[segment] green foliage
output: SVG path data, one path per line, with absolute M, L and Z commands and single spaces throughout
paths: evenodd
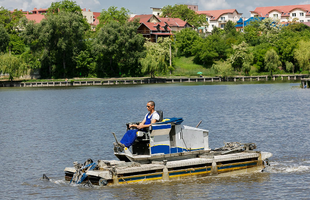
M 25 64 L 22 59 L 18 56 L 11 55 L 7 54 L 3 54 L 1 55 L 0 56 L 0 72 L 4 73 L 8 73 L 10 75 L 9 78 L 12 81 L 14 77 L 17 77 L 26 73 L 26 68 Z
M 0 52 L 5 52 L 10 40 L 10 36 L 9 35 L 6 31 L 3 25 L 1 23 L 0 26 Z
M 65 0 L 57 2 L 52 2 L 51 5 L 48 9 L 48 14 L 58 14 L 60 12 L 74 12 L 78 14 L 82 14 L 82 11 L 79 5 L 77 5 L 75 1 Z
M 121 24 L 123 25 L 124 24 L 128 21 L 129 17 L 129 10 L 124 8 L 125 7 L 120 8 L 120 10 L 116 9 L 118 8 L 114 6 L 112 6 L 108 8 L 108 10 L 103 9 L 98 19 L 99 19 L 99 25 L 97 25 L 96 29 L 98 30 L 104 26 L 105 25 L 113 21 L 117 21 Z
M 310 61 L 309 63 L 310 57 L 310 41 L 305 41 L 303 40 L 298 43 L 298 47 L 294 52 L 294 58 L 297 60 L 300 67 L 301 68 L 304 70 L 309 70 L 310 68 Z
M 248 44 L 243 41 L 243 42 L 238 45 L 232 45 L 233 53 L 228 60 L 232 65 L 235 68 L 233 69 L 238 69 L 242 68 L 242 70 L 246 73 L 248 73 L 251 69 L 251 63 L 252 63 L 254 58 L 253 54 L 249 51 L 249 47 Z
M 272 77 L 272 72 L 276 71 L 278 67 L 282 65 L 282 62 L 281 64 L 280 59 L 277 53 L 274 49 L 271 49 L 267 51 L 265 57 L 265 69 L 269 71 L 270 71 Z
M 133 22 L 126 22 L 124 25 L 116 21 L 111 21 L 99 30 L 98 34 L 94 39 L 92 45 L 92 52 L 96 59 L 98 72 L 98 76 L 136 76 L 140 75 L 141 70 L 138 59 L 143 56 L 144 44 L 144 39 L 142 35 L 137 33 L 137 28 Z
M 217 60 L 226 59 L 229 51 L 231 47 L 230 46 L 226 44 L 224 37 L 218 34 L 213 34 L 215 35 L 211 35 L 204 39 L 197 40 L 193 45 L 192 50 L 192 54 L 195 55 L 195 62 L 198 63 L 205 65 L 211 65 Z
M 142 65 L 142 72 L 148 74 L 150 74 L 153 79 L 157 73 L 164 73 L 168 71 L 169 70 L 168 65 L 169 67 L 169 45 L 171 45 L 171 41 L 169 38 L 165 38 L 163 42 L 161 43 L 154 43 L 147 41 L 144 45 L 146 49 L 146 55 L 145 57 L 140 59 L 141 67 Z
M 228 62 L 224 62 L 220 61 L 215 64 L 213 64 L 212 69 L 214 69 L 216 73 L 220 74 L 222 77 L 226 78 L 231 75 L 232 75 L 233 71 L 233 69 L 230 63 Z
M 34 55 L 41 61 L 41 76 L 46 77 L 68 77 L 80 74 L 80 72 L 76 70 L 76 64 L 74 61 L 74 57 L 79 54 L 80 51 L 86 49 L 84 37 L 85 28 L 82 15 L 76 13 L 64 12 L 60 12 L 56 15 L 50 15 L 45 19 L 42 20 L 40 24 L 35 24 L 31 23 L 27 24 L 23 33 L 24 40 L 26 41 Z
M 176 40 L 176 46 L 178 49 L 178 54 L 180 55 L 191 56 L 192 54 L 192 46 L 196 41 L 200 39 L 199 35 L 196 31 L 191 29 L 192 28 L 185 28 L 187 29 L 183 29 L 179 32 L 175 34 Z
M 11 12 L 3 7 L 1 5 L 0 10 L 0 25 L 2 24 L 6 30 L 7 32 L 7 33 L 11 34 L 19 31 L 19 26 L 20 19 L 24 18 L 24 16 L 22 12 L 17 10 L 15 10 L 12 12 Z
M 294 74 L 294 67 L 293 63 L 292 63 L 288 61 L 285 62 L 286 70 L 287 72 L 291 72 L 291 70 Z
M 225 24 L 224 31 L 227 33 L 233 33 L 231 32 L 235 33 L 236 31 L 235 25 L 237 25 L 235 23 L 230 20 Z
M 253 52 L 254 60 L 253 62 L 257 68 L 258 69 L 261 71 L 262 70 L 265 68 L 265 55 L 267 51 L 271 48 L 271 45 L 268 43 L 263 43 L 261 44 L 260 44 L 254 47 L 252 51 Z
M 161 17 L 179 18 L 183 20 L 184 21 L 186 21 L 191 25 L 195 27 L 206 26 L 208 26 L 208 22 L 206 20 L 206 16 L 204 15 L 199 15 L 194 11 L 188 8 L 187 5 L 179 4 L 178 6 L 177 4 L 173 6 L 169 5 L 163 7 L 162 9 L 162 13 Z
M 11 52 L 11 53 L 17 55 L 17 54 L 21 54 L 25 51 L 25 47 L 26 47 L 23 40 L 22 39 L 22 38 L 15 34 L 11 34 L 10 37 L 9 48 L 10 46 Z
M 259 34 L 260 34 L 258 30 L 254 25 L 252 26 L 253 25 L 249 25 L 244 28 L 244 36 L 245 40 L 249 45 L 254 46 L 258 44 L 259 44 Z
M 31 69 L 31 70 L 35 69 L 39 69 L 41 67 L 41 63 L 37 58 L 37 57 L 32 54 L 30 50 L 27 51 L 22 54 L 21 54 L 20 58 L 22 59 L 25 64 L 27 69 Z

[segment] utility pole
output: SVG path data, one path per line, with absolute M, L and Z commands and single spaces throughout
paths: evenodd
M 170 59 L 170 68 L 172 65 L 172 59 L 171 56 L 172 58 L 171 53 L 171 43 L 169 43 L 169 47 Z

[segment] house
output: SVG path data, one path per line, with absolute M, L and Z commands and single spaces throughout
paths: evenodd
M 43 14 L 47 13 L 47 9 L 48 11 L 47 7 L 46 9 L 38 8 L 40 9 L 35 8 L 29 12 L 33 13 L 31 14 Z
M 157 18 L 161 21 L 167 24 L 172 30 L 172 31 L 177 32 L 178 32 L 185 28 L 192 28 L 192 24 L 191 26 L 189 23 L 178 18 Z
M 240 18 L 242 15 L 242 13 L 240 13 L 235 9 L 227 9 L 223 10 L 218 10 L 200 11 L 196 11 L 197 14 L 202 14 L 206 15 L 206 19 L 209 24 L 207 27 L 202 27 L 198 28 L 201 30 L 204 29 L 203 32 L 207 33 L 207 32 L 211 33 L 214 27 L 215 27 L 223 29 L 228 21 L 237 22 Z
M 159 18 L 152 14 L 149 15 L 135 15 L 134 17 L 130 18 L 130 22 L 131 21 L 135 19 L 139 19 L 140 25 L 137 30 L 137 32 L 141 34 L 146 38 L 150 39 L 151 42 L 158 42 L 160 38 L 168 37 L 174 34 L 171 33 L 172 29 L 164 22 L 162 22 Z
M 191 5 L 185 4 L 189 9 L 195 11 L 195 12 L 198 11 L 198 5 Z
M 45 14 L 46 14 L 48 9 L 47 8 L 41 9 L 43 8 L 36 9 L 38 8 L 34 8 L 34 9 L 30 11 L 30 14 L 27 10 L 25 14 L 24 13 L 25 17 L 29 20 L 27 21 L 34 21 L 35 23 L 39 23 L 45 18 Z
M 82 8 L 82 13 L 83 17 L 87 20 L 88 24 L 93 24 L 93 23 L 95 19 L 94 20 L 94 15 L 92 11 L 89 9 L 87 11 L 85 7 L 83 10 Z
M 257 7 L 254 11 L 250 11 L 251 13 L 251 17 L 266 17 L 273 18 L 280 21 L 281 22 L 286 22 L 293 21 L 294 19 L 299 22 L 310 22 L 310 4 L 305 4 L 307 5 L 297 5 L 277 6 L 261 7 Z
M 28 11 L 26 15 L 25 13 L 25 17 L 29 20 L 27 21 L 34 21 L 36 23 L 40 23 L 45 17 L 45 15 L 41 14 L 29 14 Z

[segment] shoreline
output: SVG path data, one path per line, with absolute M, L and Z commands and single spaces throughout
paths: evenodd
M 169 83 L 167 84 L 176 83 L 226 83 L 230 82 L 234 83 L 256 82 L 268 82 L 272 83 L 276 81 L 300 81 L 306 78 L 310 78 L 310 75 L 306 74 L 298 74 L 294 75 L 275 75 L 271 77 L 267 75 L 257 76 L 241 76 L 229 77 L 225 79 L 218 77 L 194 77 L 162 78 L 114 78 L 98 78 L 90 79 L 92 78 L 78 79 L 71 79 L 68 81 L 55 80 L 34 81 L 28 82 L 24 80 L 14 81 L 0 81 L 0 87 L 67 87 L 86 86 L 125 85 L 131 85 L 154 84 L 158 84 Z

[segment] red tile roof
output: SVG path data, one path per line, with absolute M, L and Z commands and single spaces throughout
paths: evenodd
M 210 19 L 213 20 L 218 20 L 218 18 L 224 14 L 227 14 L 234 13 L 236 10 L 237 14 L 241 14 L 243 13 L 239 13 L 236 9 L 227 9 L 225 10 L 218 10 L 202 11 L 196 11 L 197 14 L 204 14 L 212 18 Z
M 164 23 L 168 24 L 169 27 L 186 27 L 184 26 L 188 23 L 184 21 L 179 18 L 157 18 L 162 22 L 166 22 Z
M 300 9 L 305 11 L 306 13 L 306 15 L 310 15 L 309 10 L 310 12 L 310 4 L 306 4 L 308 5 L 297 5 L 279 6 L 261 7 L 257 7 L 254 11 L 250 11 L 251 13 L 255 13 L 259 15 L 261 17 L 268 17 L 270 12 L 275 11 L 279 11 L 277 12 L 282 13 L 281 16 L 290 16 L 289 12 L 290 13 L 296 9 Z
M 99 17 L 101 13 L 99 12 L 93 12 L 93 17 L 94 15 L 95 19 L 99 19 L 97 18 Z
M 45 16 L 46 15 L 38 14 L 25 14 L 26 18 L 30 21 L 35 21 L 35 23 L 40 23 L 43 18 L 44 20 Z
M 301 22 L 304 24 L 310 27 L 310 22 Z
M 140 23 L 144 23 L 149 22 L 150 18 L 154 16 L 155 17 L 158 19 L 155 15 L 151 14 L 147 14 L 143 15 L 136 15 L 128 20 L 132 21 L 133 19 L 140 18 Z
M 164 27 L 165 27 L 166 24 L 164 22 L 154 23 L 148 22 L 142 23 L 144 22 L 140 23 L 143 24 L 148 27 L 151 31 L 158 31 L 157 28 L 158 25 L 160 25 L 160 31 L 166 31 Z M 170 33 L 171 30 L 169 26 L 167 26 L 167 31 L 169 31 Z

